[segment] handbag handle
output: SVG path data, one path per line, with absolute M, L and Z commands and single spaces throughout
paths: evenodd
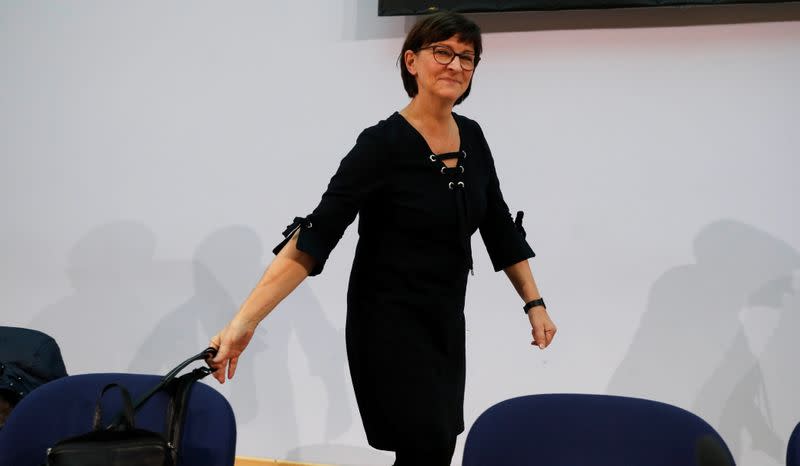
M 166 374 L 156 386 L 139 398 L 133 406 L 134 411 L 138 409 L 156 393 L 161 390 L 172 380 L 186 367 L 192 363 L 199 360 L 206 360 L 213 357 L 217 354 L 217 348 L 209 347 L 199 353 L 187 359 Z M 205 372 L 204 376 L 213 371 L 208 368 L 202 368 Z
M 102 409 L 102 401 L 103 397 L 108 390 L 115 387 L 119 389 L 121 393 L 123 406 L 122 412 L 115 421 L 107 429 L 115 429 L 130 430 L 134 428 L 134 409 L 132 403 L 130 394 L 126 388 L 117 383 L 109 383 L 101 391 L 96 403 L 92 426 L 93 431 L 98 431 L 101 429 Z
M 186 367 L 192 363 L 199 360 L 206 360 L 213 357 L 217 354 L 217 348 L 209 347 L 199 353 L 187 359 L 171 370 L 160 380 L 158 384 L 140 397 L 132 404 L 130 416 L 128 412 L 128 404 L 124 408 L 124 412 L 118 414 L 114 421 L 109 427 L 110 428 L 120 424 L 126 416 L 130 418 L 129 426 L 133 426 L 133 421 L 134 413 L 156 393 L 161 390 L 172 380 Z M 203 373 L 197 375 L 197 381 L 214 371 L 206 366 L 195 370 Z M 130 396 L 124 388 L 120 387 L 128 397 L 130 401 Z M 99 423 L 99 418 L 95 420 Z
M 209 347 L 201 352 L 187 359 L 173 369 L 162 378 L 162 383 L 166 383 L 173 378 L 188 365 L 195 361 L 202 360 L 206 360 L 214 357 L 217 353 L 217 348 Z

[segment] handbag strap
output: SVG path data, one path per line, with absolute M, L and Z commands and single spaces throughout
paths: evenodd
M 174 377 L 188 365 L 195 361 L 202 360 L 207 360 L 214 357 L 217 353 L 217 349 L 212 347 L 208 347 L 199 353 L 187 359 L 173 369 L 167 374 L 166 374 L 162 380 L 162 382 L 166 382 Z
M 215 356 L 217 351 L 214 347 L 209 347 L 201 352 L 185 360 L 166 374 L 157 385 L 140 397 L 134 404 L 134 411 L 136 411 L 156 393 L 165 388 L 167 384 L 177 376 L 182 370 L 195 361 L 203 360 L 207 360 Z M 208 371 L 201 378 L 212 372 L 209 368 L 203 368 Z
M 132 426 L 133 413 L 137 411 L 154 395 L 158 392 L 165 389 L 175 378 L 177 374 L 193 362 L 201 360 L 207 360 L 214 357 L 217 353 L 217 348 L 209 347 L 187 359 L 168 372 L 159 382 L 159 383 L 137 399 L 132 405 L 132 412 L 130 417 Z M 214 371 L 207 367 L 196 369 L 196 371 L 202 371 L 197 373 L 198 377 L 194 380 L 199 380 Z M 127 415 L 127 406 L 124 412 L 119 413 L 109 428 L 120 424 Z M 129 393 L 127 398 L 131 399 Z
M 174 447 L 172 448 L 174 464 L 179 464 L 178 454 L 181 452 L 180 447 L 184 423 L 186 416 L 190 390 L 194 383 L 208 375 L 212 370 L 207 367 L 201 367 L 170 381 L 165 389 L 169 393 L 170 397 L 167 413 L 165 417 L 165 435 L 167 440 Z
M 92 431 L 97 431 L 101 430 L 102 409 L 102 401 L 103 397 L 108 390 L 117 387 L 121 392 L 123 407 L 122 411 L 113 424 L 109 425 L 107 429 L 131 430 L 135 427 L 134 414 L 134 409 L 132 403 L 130 394 L 126 388 L 117 383 L 109 383 L 101 390 L 96 403 L 92 426 Z

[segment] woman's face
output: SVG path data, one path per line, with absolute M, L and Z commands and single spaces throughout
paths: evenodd
M 474 49 L 472 45 L 458 40 L 456 35 L 446 40 L 434 42 L 417 52 L 407 51 L 404 56 L 408 71 L 416 78 L 419 94 L 429 94 L 450 101 L 454 102 L 467 90 L 475 70 L 463 70 L 462 65 L 462 58 L 457 55 L 469 55 L 474 57 Z M 450 47 L 456 55 L 449 64 L 443 64 L 439 61 L 446 61 L 446 52 L 437 47 Z M 435 54 L 438 54 L 438 62 Z

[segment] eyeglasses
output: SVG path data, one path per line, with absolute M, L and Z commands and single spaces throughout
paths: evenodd
M 461 68 L 465 71 L 471 71 L 475 69 L 480 59 L 472 54 L 465 54 L 467 53 L 458 54 L 451 48 L 449 46 L 441 45 L 431 45 L 433 46 L 421 47 L 419 50 L 431 49 L 436 62 L 443 65 L 450 65 L 457 55 Z

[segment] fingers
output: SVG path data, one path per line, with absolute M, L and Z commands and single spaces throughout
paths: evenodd
M 224 377 L 225 369 L 224 364 L 223 366 L 219 366 L 214 368 L 214 372 L 212 374 L 215 379 L 221 384 L 224 384 L 225 380 L 225 375 Z
M 212 375 L 220 384 L 224 383 L 225 379 L 225 369 L 227 365 L 227 355 L 228 351 L 227 347 L 221 344 L 221 337 L 219 333 L 210 340 L 209 346 L 217 349 L 217 354 L 206 362 L 213 371 Z
M 545 332 L 544 326 L 537 322 L 534 326 L 532 330 L 533 338 L 533 344 L 537 345 L 540 349 L 544 349 L 547 345 L 546 341 Z
M 212 376 L 222 385 L 225 381 L 225 370 L 227 365 L 227 361 L 221 361 L 217 362 L 213 360 L 209 362 L 209 365 L 213 371 Z
M 227 379 L 232 379 L 236 372 L 239 358 L 253 336 L 254 328 L 231 321 L 226 327 L 211 339 L 210 346 L 217 349 L 217 355 L 208 362 L 209 366 L 214 369 L 213 375 L 219 383 L 224 383 L 227 375 Z
M 228 367 L 228 379 L 232 379 L 235 373 L 237 365 L 238 365 L 238 357 L 233 357 L 235 358 L 231 358 Z
M 209 347 L 216 348 L 217 352 L 210 360 L 214 362 L 220 362 L 220 356 L 223 351 L 222 346 L 222 331 L 212 337 L 209 343 Z
M 210 369 L 212 369 L 211 375 L 220 383 L 224 383 L 224 376 L 221 376 L 221 374 L 224 374 L 224 364 L 221 364 L 209 358 L 206 362 Z
M 549 346 L 553 339 L 557 331 L 557 329 L 555 325 L 551 325 L 550 328 L 546 328 L 545 331 L 545 347 Z
M 229 354 L 228 345 L 219 345 L 215 348 L 217 348 L 217 352 L 216 356 L 211 359 L 211 362 L 216 365 L 223 363 L 229 359 L 228 352 Z
M 555 324 L 551 321 L 544 308 L 534 308 L 528 314 L 532 329 L 533 342 L 530 344 L 537 346 L 541 349 L 547 348 L 551 343 L 557 331 Z

